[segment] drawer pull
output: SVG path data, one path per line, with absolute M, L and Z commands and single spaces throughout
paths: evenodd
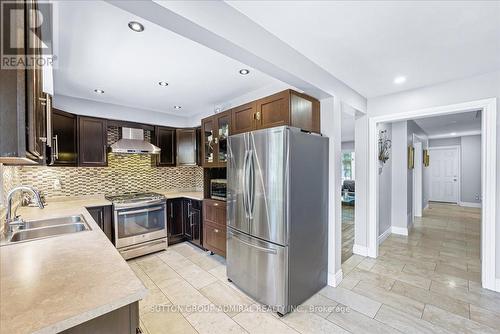
M 218 206 L 219 204 L 218 203 L 214 203 L 214 206 Z
M 219 230 L 218 229 L 214 229 L 215 234 L 216 233 L 219 233 Z

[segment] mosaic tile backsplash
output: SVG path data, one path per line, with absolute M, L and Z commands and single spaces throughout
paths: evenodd
M 20 183 L 31 185 L 43 193 L 46 198 L 65 196 L 79 196 L 101 194 L 114 194 L 158 190 L 184 190 L 189 191 L 203 189 L 203 169 L 199 167 L 167 167 L 159 168 L 152 165 L 152 157 L 148 155 L 121 155 L 108 153 L 108 167 L 49 167 L 27 166 L 18 167 Z

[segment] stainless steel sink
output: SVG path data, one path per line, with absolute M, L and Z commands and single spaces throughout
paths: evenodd
M 78 215 L 62 217 L 42 220 L 27 221 L 22 229 L 24 230 L 28 229 L 44 227 L 67 224 L 86 223 L 86 222 L 82 216 Z
M 21 227 L 10 235 L 4 236 L 0 241 L 0 245 L 10 244 L 25 241 L 29 241 L 44 238 L 80 232 L 91 230 L 85 219 L 80 215 L 75 215 L 71 216 L 61 217 L 56 218 L 41 220 L 28 221 Z
M 16 242 L 35 239 L 42 238 L 64 234 L 79 232 L 84 231 L 89 229 L 85 224 L 81 223 L 72 223 L 61 225 L 51 226 L 40 228 L 20 230 L 15 232 L 12 236 L 10 240 L 12 242 Z

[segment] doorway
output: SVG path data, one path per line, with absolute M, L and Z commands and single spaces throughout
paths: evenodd
M 375 258 L 379 256 L 378 238 L 379 234 L 378 213 L 379 187 L 377 174 L 378 170 L 377 124 L 385 122 L 403 121 L 428 117 L 453 114 L 463 112 L 478 110 L 482 111 L 481 128 L 481 189 L 482 209 L 480 215 L 479 229 L 481 233 L 480 244 L 480 258 L 481 266 L 480 273 L 482 288 L 499 291 L 496 285 L 495 270 L 495 259 L 496 189 L 496 98 L 418 110 L 402 113 L 371 117 L 368 121 L 369 158 L 368 169 L 369 178 L 368 187 L 368 256 Z

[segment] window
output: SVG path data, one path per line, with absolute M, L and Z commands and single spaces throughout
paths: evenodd
M 343 152 L 342 155 L 342 180 L 354 180 L 355 178 L 355 153 L 353 152 Z

